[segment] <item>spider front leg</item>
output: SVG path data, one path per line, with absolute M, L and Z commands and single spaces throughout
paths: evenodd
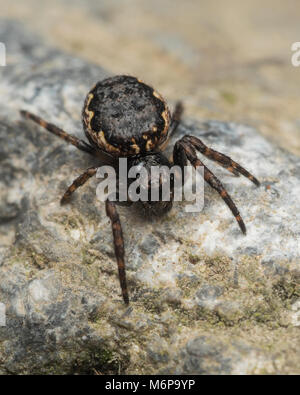
M 214 161 L 218 163 L 229 171 L 237 176 L 241 174 L 250 180 L 256 185 L 259 186 L 260 182 L 251 174 L 244 168 L 234 161 L 229 157 L 224 154 L 214 150 L 208 147 L 198 138 L 194 136 L 187 135 L 182 138 L 182 142 L 186 142 L 193 146 L 193 147 L 209 159 Z
M 30 119 L 50 132 L 63 139 L 77 148 L 82 151 L 95 155 L 96 150 L 92 146 L 88 144 L 84 141 L 70 134 L 69 134 L 63 130 L 39 117 L 27 111 L 21 110 L 20 113 L 24 118 L 29 119 Z
M 124 253 L 124 243 L 121 225 L 118 213 L 116 207 L 115 203 L 108 198 L 106 201 L 106 215 L 110 218 L 112 225 L 112 229 L 113 233 L 115 254 L 117 261 L 119 276 L 120 284 L 124 301 L 128 306 L 129 301 L 126 278 L 125 266 Z M 61 200 L 61 204 L 64 204 L 68 202 L 71 196 L 75 191 L 78 188 L 86 183 L 90 178 L 96 174 L 98 167 L 91 167 L 78 177 L 74 181 L 67 190 L 63 196 Z M 131 202 L 127 202 L 127 204 L 131 204 Z
M 204 166 L 204 178 L 207 183 L 214 189 L 218 192 L 226 204 L 229 208 L 236 219 L 242 232 L 246 235 L 246 227 L 236 206 L 222 184 L 219 180 L 197 157 L 196 151 L 193 145 L 189 142 L 183 138 L 176 143 L 174 147 L 173 158 L 174 164 L 180 166 L 183 171 L 183 167 L 187 165 L 187 160 L 189 160 L 195 169 L 199 166 Z
M 171 122 L 169 132 L 169 137 L 172 137 L 176 131 L 179 124 L 181 120 L 181 118 L 183 111 L 183 105 L 181 102 L 177 102 L 173 113 L 171 118 Z
M 73 181 L 73 182 L 68 188 L 61 199 L 61 204 L 63 204 L 67 203 L 70 199 L 71 195 L 76 191 L 76 189 L 83 185 L 92 177 L 96 174 L 98 167 L 91 167 L 86 170 L 86 171 Z
M 106 201 L 106 214 L 111 220 L 114 243 L 115 254 L 117 261 L 119 275 L 119 279 L 123 298 L 126 305 L 130 304 L 129 303 L 129 299 L 127 286 L 125 266 L 124 253 L 124 242 L 121 224 L 115 203 L 108 198 Z
M 179 124 L 181 120 L 181 118 L 183 111 L 183 106 L 181 102 L 177 102 L 175 106 L 175 109 L 171 117 L 170 127 L 169 127 L 167 139 L 163 142 L 159 148 L 162 151 L 166 148 L 169 142 L 171 137 L 174 135 L 177 130 Z

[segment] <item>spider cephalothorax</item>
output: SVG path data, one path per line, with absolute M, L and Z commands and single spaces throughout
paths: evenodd
M 205 166 L 197 156 L 197 151 L 210 159 L 217 162 L 235 175 L 243 174 L 259 187 L 259 181 L 246 170 L 227 156 L 208 147 L 197 137 L 186 135 L 175 143 L 172 163 L 161 153 L 176 130 L 182 114 L 182 105 L 178 102 L 172 117 L 163 98 L 152 88 L 136 78 L 128 76 L 115 76 L 98 82 L 87 95 L 82 112 L 83 127 L 90 144 L 71 135 L 54 125 L 27 111 L 20 111 L 23 116 L 32 120 L 45 128 L 52 133 L 62 138 L 79 149 L 97 157 L 104 152 L 111 162 L 116 162 L 118 158 L 127 157 L 130 167 L 139 165 L 145 167 L 147 176 L 146 190 L 151 185 L 151 166 L 162 166 L 169 167 L 174 164 L 183 169 L 189 161 L 195 168 L 203 165 L 205 181 L 218 192 L 235 217 L 243 233 L 246 233 L 246 228 L 237 208 L 222 184 L 212 172 Z M 120 282 L 124 301 L 127 305 L 129 301 L 126 278 L 124 255 L 124 243 L 121 225 L 115 202 L 107 197 L 106 204 L 106 212 L 112 223 L 115 252 L 118 266 Z M 171 191 L 170 201 L 165 201 L 161 198 L 157 201 L 152 201 L 149 192 L 149 199 L 141 202 L 146 212 L 157 215 L 162 215 L 171 209 L 173 196 Z M 75 190 L 96 174 L 98 167 L 92 167 L 88 169 L 73 182 L 62 197 L 61 203 L 66 203 Z M 161 193 L 161 185 L 163 178 L 159 178 L 158 188 Z

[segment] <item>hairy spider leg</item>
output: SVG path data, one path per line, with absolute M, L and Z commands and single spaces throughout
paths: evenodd
M 171 122 L 169 132 L 169 137 L 172 137 L 175 133 L 179 124 L 180 123 L 184 108 L 182 102 L 177 102 L 175 106 L 175 109 L 173 113 L 171 118 Z
M 168 133 L 168 137 L 167 137 L 166 141 L 163 142 L 159 148 L 162 151 L 166 148 L 169 142 L 171 137 L 175 134 L 178 126 L 181 120 L 181 118 L 183 111 L 183 106 L 181 102 L 177 102 L 175 106 L 175 109 L 171 117 L 171 121 Z
M 106 200 L 106 212 L 112 223 L 112 228 L 113 232 L 115 253 L 117 261 L 120 283 L 123 297 L 125 304 L 129 305 L 129 300 L 127 287 L 125 267 L 124 256 L 124 244 L 122 230 L 118 214 L 114 203 L 109 200 Z M 67 133 L 61 129 L 37 116 L 27 111 L 22 110 L 20 112 L 22 116 L 33 121 L 43 127 L 50 132 L 54 134 L 75 146 L 82 151 L 87 152 L 93 155 L 95 153 L 95 149 L 84 141 L 77 138 Z M 61 203 L 64 204 L 68 202 L 71 196 L 76 190 L 78 188 L 86 183 L 91 177 L 95 175 L 97 171 L 97 167 L 91 167 L 73 181 L 61 199 Z
M 198 138 L 194 136 L 187 135 L 182 138 L 182 141 L 186 141 L 190 143 L 194 148 L 205 156 L 209 159 L 216 162 L 225 168 L 232 173 L 238 176 L 241 174 L 258 186 L 260 185 L 260 182 L 250 173 L 244 168 L 234 161 L 229 157 L 224 154 L 214 150 L 208 147 Z
M 85 172 L 75 179 L 71 185 L 68 188 L 61 199 L 61 204 L 63 204 L 67 203 L 70 199 L 71 195 L 81 186 L 85 184 L 88 180 L 96 174 L 98 167 L 89 167 Z
M 115 254 L 117 262 L 119 275 L 119 279 L 123 297 L 125 304 L 129 304 L 128 290 L 127 287 L 125 267 L 124 252 L 124 242 L 122 230 L 120 221 L 118 213 L 116 207 L 115 203 L 108 199 L 106 201 L 106 214 L 111 219 L 114 243 Z M 74 180 L 74 181 L 71 185 L 67 190 L 61 200 L 61 203 L 64 204 L 68 202 L 72 194 L 78 188 L 87 182 L 90 178 L 96 174 L 98 167 L 92 167 L 87 169 L 84 173 Z
M 95 148 L 94 148 L 90 145 L 84 141 L 68 133 L 54 125 L 46 121 L 38 116 L 31 113 L 27 111 L 21 110 L 20 113 L 24 118 L 30 119 L 50 132 L 70 143 L 76 147 L 80 150 L 91 154 L 94 155 L 95 153 Z
M 117 262 L 119 275 L 119 279 L 123 297 L 125 304 L 129 304 L 128 292 L 126 278 L 124 254 L 124 242 L 122 230 L 120 221 L 118 213 L 116 207 L 115 203 L 108 199 L 106 201 L 106 214 L 111 219 L 114 243 L 115 254 Z M 64 204 L 68 202 L 72 194 L 78 188 L 87 182 L 90 178 L 96 174 L 98 167 L 92 167 L 87 169 L 84 173 L 74 180 L 74 181 L 71 185 L 67 190 L 61 200 L 61 203 Z
M 111 219 L 112 228 L 114 243 L 115 254 L 117 261 L 119 275 L 119 279 L 122 292 L 123 299 L 126 305 L 130 304 L 129 303 L 129 299 L 127 285 L 126 276 L 124 254 L 124 240 L 119 216 L 116 207 L 115 203 L 108 198 L 106 201 L 106 215 Z
M 197 158 L 196 149 L 187 141 L 182 139 L 175 143 L 173 156 L 174 164 L 178 165 L 182 168 L 187 165 L 187 160 L 189 160 L 194 167 L 203 166 L 204 168 L 204 178 L 207 183 L 214 189 L 218 192 L 226 204 L 229 208 L 236 219 L 242 232 L 246 235 L 246 227 L 236 206 L 222 184 L 216 176 L 205 166 L 201 160 Z

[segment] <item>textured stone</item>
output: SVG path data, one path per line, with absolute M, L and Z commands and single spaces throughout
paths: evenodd
M 133 208 L 119 207 L 124 232 L 131 304 L 127 309 L 121 299 L 116 264 L 113 254 L 111 229 L 103 204 L 96 199 L 95 191 L 97 180 L 92 180 L 78 191 L 69 205 L 61 207 L 59 201 L 65 189 L 82 170 L 98 162 L 30 122 L 19 118 L 19 108 L 28 109 L 74 134 L 82 137 L 80 114 L 85 94 L 96 81 L 110 75 L 102 69 L 49 47 L 21 27 L 11 22 L 1 22 L 0 31 L 11 51 L 8 66 L 1 69 L 0 95 L 6 98 L 0 109 L 1 190 L 0 223 L 0 302 L 6 305 L 6 327 L 0 327 L 0 373 L 13 373 L 163 373 L 230 374 L 237 373 L 299 373 L 299 298 L 300 172 L 299 159 L 268 142 L 254 129 L 244 125 L 214 121 L 199 122 L 185 117 L 167 152 L 171 154 L 174 141 L 185 134 L 195 134 L 212 147 L 229 155 L 256 175 L 263 183 L 259 189 L 242 177 L 236 178 L 211 162 L 206 162 L 222 181 L 238 206 L 247 226 L 248 234 L 243 236 L 230 212 L 216 193 L 205 186 L 205 207 L 201 213 L 187 213 L 183 210 L 187 202 L 176 203 L 172 211 L 165 217 L 149 221 L 138 215 Z

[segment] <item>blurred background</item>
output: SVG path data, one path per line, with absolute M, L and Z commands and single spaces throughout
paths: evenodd
M 225 1 L 217 0 L 204 1 L 198 0 L 55 0 L 48 1 L 26 0 L 12 1 L 0 0 L 1 18 L 19 20 L 50 44 L 102 66 L 114 74 L 132 74 L 151 84 L 171 102 L 182 99 L 186 109 L 186 115 L 202 119 L 228 120 L 252 125 L 262 133 L 293 153 L 300 154 L 300 114 L 299 107 L 300 67 L 293 67 L 291 61 L 292 54 L 291 45 L 300 40 L 300 0 L 229 0 Z

